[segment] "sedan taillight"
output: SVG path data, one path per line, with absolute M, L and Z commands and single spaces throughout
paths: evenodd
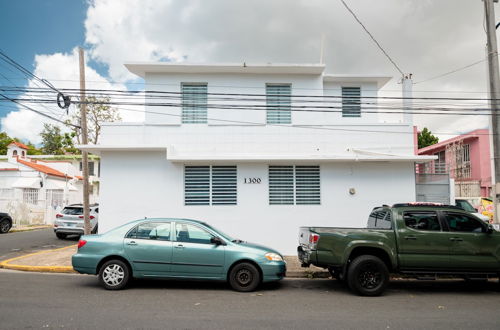
M 78 249 L 79 249 L 84 246 L 87 242 L 86 240 L 79 240 L 78 245 L 77 244 Z
M 56 214 L 56 218 L 60 218 L 64 216 L 61 214 Z

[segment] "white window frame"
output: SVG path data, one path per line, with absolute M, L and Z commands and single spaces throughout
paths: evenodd
M 182 124 L 206 124 L 208 121 L 207 115 L 208 111 L 208 83 L 194 82 L 181 82 L 181 100 L 182 114 L 181 118 Z M 204 88 L 204 92 L 194 92 L 188 93 L 188 88 L 197 89 L 195 88 L 200 87 Z
M 321 205 L 321 167 L 318 165 L 268 165 L 268 180 L 269 184 L 268 191 L 268 195 L 269 205 Z M 272 173 L 273 170 L 281 170 L 286 176 L 285 172 L 289 172 L 290 176 L 287 183 L 287 177 L 285 176 L 279 177 L 279 172 Z M 289 191 L 281 194 L 274 192 L 281 186 Z M 304 182 L 304 177 L 308 176 L 315 181 Z M 307 187 L 309 187 L 309 191 L 317 191 L 317 193 L 303 194 L 308 190 Z M 307 174 L 308 169 L 311 173 Z M 317 170 L 317 174 L 313 173 Z
M 237 205 L 238 189 L 238 171 L 236 165 L 184 165 L 184 206 L 194 206 L 198 205 L 209 206 L 209 205 L 226 206 Z M 187 171 L 188 168 L 199 168 L 200 172 L 199 178 L 202 179 L 197 187 L 187 185 L 187 178 L 191 181 L 195 180 L 195 176 Z M 197 193 L 204 193 L 206 190 L 206 197 L 197 202 L 195 198 L 192 194 L 196 193 L 196 189 L 200 191 Z M 206 175 L 201 171 L 206 170 Z M 223 190 L 225 186 L 227 190 Z
M 292 84 L 288 83 L 266 83 L 266 124 L 292 124 Z M 285 94 L 280 88 L 289 88 L 288 94 Z
M 361 98 L 362 94 L 361 87 L 359 86 L 341 86 L 342 106 L 342 117 L 347 118 L 358 118 L 362 116 Z M 353 90 L 359 90 L 359 95 L 352 96 Z

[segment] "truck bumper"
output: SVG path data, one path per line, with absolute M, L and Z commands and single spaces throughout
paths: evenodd
M 312 251 L 302 246 L 298 246 L 297 250 L 298 256 L 298 258 L 300 262 L 302 267 L 309 267 L 311 263 L 312 263 L 311 258 Z

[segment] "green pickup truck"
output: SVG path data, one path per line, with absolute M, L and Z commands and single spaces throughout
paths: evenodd
M 391 272 L 421 278 L 436 278 L 440 276 L 452 276 L 466 278 L 480 278 L 497 277 L 500 272 L 500 233 L 494 230 L 492 226 L 485 223 L 469 213 L 455 206 L 420 203 L 406 203 L 374 208 L 369 217 L 367 228 L 301 227 L 299 235 L 298 257 L 303 267 L 311 265 L 328 269 L 336 279 L 346 281 L 350 289 L 360 295 L 371 296 L 380 295 L 388 284 Z

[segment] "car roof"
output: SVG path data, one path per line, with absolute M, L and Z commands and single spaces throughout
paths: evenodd
M 185 222 L 190 222 L 200 224 L 205 224 L 205 222 L 203 221 L 193 219 L 179 218 L 141 218 L 143 219 L 138 219 L 131 222 L 132 223 L 144 221 L 159 222 L 159 221 L 164 222 L 173 222 L 171 221 L 180 222 L 178 221 Z

